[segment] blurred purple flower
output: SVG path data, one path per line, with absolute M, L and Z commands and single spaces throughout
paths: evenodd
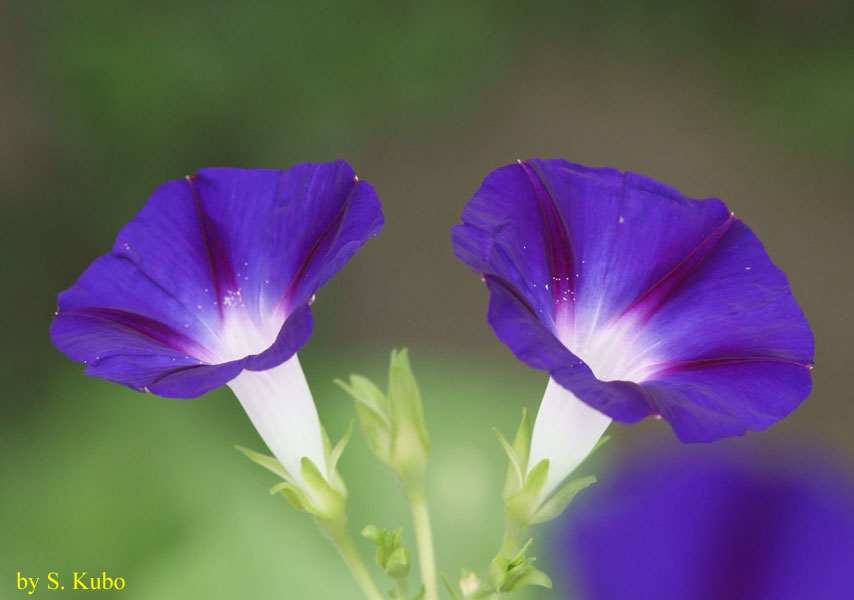
M 285 171 L 208 168 L 187 179 L 170 181 L 157 189 L 143 208 L 119 233 L 112 250 L 94 261 L 71 288 L 59 294 L 57 313 L 49 331 L 53 342 L 67 356 L 87 365 L 86 374 L 169 397 L 192 398 L 227 383 L 231 386 L 267 444 L 291 473 L 298 477 L 300 456 L 308 456 L 323 470 L 322 440 L 315 407 L 295 354 L 305 343 L 312 331 L 310 303 L 316 290 L 332 277 L 367 239 L 378 233 L 384 220 L 374 188 L 358 179 L 346 161 L 296 165 Z
M 556 541 L 554 554 L 563 577 L 575 583 L 577 600 L 842 600 L 854 598 L 854 497 L 849 476 L 828 467 L 827 460 L 804 462 L 800 456 L 776 457 L 762 465 L 751 465 L 731 453 L 723 453 L 717 448 L 673 456 L 641 455 L 577 500 Z
M 456 255 L 483 276 L 490 293 L 488 320 L 499 338 L 527 365 L 550 372 L 550 381 L 534 426 L 529 469 L 546 457 L 551 461 L 546 495 L 583 460 L 612 419 L 632 424 L 650 415 L 668 420 L 682 442 L 709 441 L 767 427 L 787 415 L 810 393 L 813 335 L 789 288 L 785 275 L 771 262 L 758 238 L 717 199 L 693 200 L 650 178 L 607 168 L 590 168 L 559 160 L 527 160 L 491 172 L 462 213 L 463 224 L 453 228 L 452 237 Z

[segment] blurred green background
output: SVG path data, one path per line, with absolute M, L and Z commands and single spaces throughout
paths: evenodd
M 807 439 L 850 461 L 854 456 L 850 434 L 854 408 L 850 386 L 854 295 L 851 185 L 854 130 L 854 17 L 850 2 L 657 2 L 624 0 L 601 5 L 560 2 L 243 2 L 36 2 L 8 4 L 0 10 L 0 267 L 4 276 L 2 361 L 0 598 L 16 598 L 15 576 L 86 570 L 126 578 L 125 598 L 356 598 L 358 593 L 333 551 L 307 518 L 265 492 L 274 479 L 233 450 L 234 443 L 263 447 L 228 389 L 188 402 L 151 397 L 87 377 L 51 346 L 47 334 L 58 292 L 70 286 L 160 184 L 207 166 L 284 168 L 296 162 L 345 158 L 380 194 L 388 224 L 319 295 L 314 308 L 316 331 L 300 357 L 332 437 L 341 435 L 354 410 L 331 380 L 358 371 L 384 383 L 388 348 L 409 345 L 433 437 L 432 496 L 440 569 L 455 580 L 462 565 L 481 570 L 500 544 L 503 457 L 490 427 L 513 431 L 522 406 L 535 409 L 547 379 L 516 362 L 485 323 L 486 293 L 477 277 L 453 257 L 448 231 L 487 172 L 522 157 L 554 158 L 639 172 L 668 182 L 692 197 L 719 196 L 756 231 L 788 278 L 815 331 L 817 347 L 814 394 L 791 416 L 767 432 L 721 443 L 750 448 Z M 350 488 L 352 525 L 410 526 L 389 474 L 372 460 L 358 435 L 341 463 Z M 612 427 L 613 440 L 593 469 L 606 478 L 608 458 L 655 439 L 681 451 L 665 423 Z M 527 598 L 567 597 L 561 593 L 530 593 Z

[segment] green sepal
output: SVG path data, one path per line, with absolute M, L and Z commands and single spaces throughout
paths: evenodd
M 392 351 L 390 359 L 388 393 L 384 394 L 376 385 L 366 378 L 351 374 L 349 384 L 337 379 L 337 384 L 353 397 L 360 426 L 371 450 L 379 459 L 392 467 L 406 489 L 414 489 L 423 485 L 423 479 L 430 453 L 429 439 L 424 418 L 422 399 L 411 367 L 407 349 Z
M 295 481 L 282 464 L 274 457 L 263 454 L 257 452 L 242 446 L 236 444 L 235 448 L 255 463 L 267 469 L 287 481 L 292 483 Z
M 354 423 L 352 419 L 347 430 L 337 444 L 333 448 L 325 428 L 321 427 L 324 450 L 324 454 L 327 472 L 330 478 L 330 483 L 335 490 L 339 492 L 342 496 L 346 497 L 347 493 L 346 485 L 337 471 L 337 464 L 352 434 Z
M 520 466 L 523 473 L 527 470 L 532 436 L 532 427 L 529 413 L 526 407 L 522 410 L 522 419 L 513 443 L 513 447 L 519 460 Z
M 392 350 L 389 371 L 389 386 L 388 397 L 391 426 L 391 442 L 389 462 L 406 486 L 410 480 L 422 481 L 430 453 L 430 444 L 424 417 L 421 395 L 413 374 L 408 355 L 408 349 Z
M 410 550 L 402 545 L 402 529 L 398 528 L 391 532 L 369 524 L 361 532 L 362 536 L 372 541 L 375 546 L 375 561 L 388 575 L 395 579 L 401 579 L 407 577 L 412 563 Z
M 523 408 L 522 419 L 512 446 L 506 440 L 497 428 L 493 428 L 496 433 L 501 444 L 510 461 L 504 487 L 503 494 L 505 501 L 517 493 L 524 484 L 530 451 L 531 436 L 532 432 L 529 414 L 526 408 Z
M 306 495 L 297 485 L 287 481 L 283 481 L 270 488 L 270 494 L 280 493 L 298 510 L 308 512 L 313 512 L 308 507 L 310 502 Z
M 487 575 L 488 587 L 496 593 L 511 593 L 529 585 L 535 585 L 548 588 L 552 588 L 552 583 L 548 575 L 533 566 L 534 558 L 526 558 L 525 555 L 533 540 L 528 540 L 521 550 L 510 560 L 503 553 L 499 553 L 490 564 Z
M 353 398 L 360 425 L 367 442 L 373 453 L 383 462 L 388 463 L 390 455 L 391 443 L 391 424 L 389 414 L 389 404 L 386 395 L 372 382 L 366 378 L 358 375 L 351 375 L 349 385 L 341 380 L 336 379 L 335 382 Z
M 597 481 L 596 476 L 590 475 L 589 476 L 573 479 L 568 482 L 565 486 L 547 500 L 536 512 L 530 520 L 531 525 L 542 523 L 555 518 L 563 512 L 580 491 Z
M 387 561 L 384 570 L 391 578 L 399 579 L 407 576 L 410 570 L 411 564 L 411 552 L 409 548 L 399 547 L 392 552 Z
M 462 600 L 459 595 L 453 587 L 444 573 L 440 573 L 440 577 L 446 588 L 446 589 L 453 600 Z
M 345 496 L 333 488 L 325 478 L 314 463 L 307 457 L 302 457 L 301 462 L 301 476 L 305 487 L 304 494 L 310 498 L 311 502 L 305 505 L 305 509 L 319 519 L 339 522 L 345 510 Z
M 548 479 L 549 459 L 543 459 L 533 467 L 526 477 L 521 489 L 508 499 L 506 503 L 506 509 L 509 517 L 514 521 L 525 526 L 529 525 L 533 516 L 539 507 L 540 503 L 540 494 Z

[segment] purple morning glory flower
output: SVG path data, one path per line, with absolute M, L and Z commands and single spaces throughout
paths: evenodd
M 606 168 L 590 168 L 559 160 L 528 160 L 493 171 L 466 206 L 452 236 L 456 255 L 484 277 L 490 293 L 488 319 L 496 334 L 525 364 L 550 372 L 550 382 L 534 428 L 529 466 L 546 457 L 551 460 L 550 490 L 583 459 L 612 419 L 632 424 L 648 416 L 667 419 L 682 442 L 700 442 L 764 429 L 790 413 L 810 392 L 814 337 L 791 293 L 784 273 L 771 262 L 757 236 L 717 199 L 693 200 L 648 177 Z
M 791 456 L 782 463 L 778 454 L 772 462 L 751 465 L 731 453 L 721 453 L 717 447 L 678 455 L 639 456 L 576 501 L 554 545 L 555 565 L 567 579 L 575 581 L 579 600 L 713 600 L 802 600 L 807 599 L 840 600 L 854 598 L 854 579 L 850 576 L 854 555 L 854 495 L 849 477 L 828 467 L 828 461 Z
M 296 355 L 312 332 L 310 304 L 314 295 L 383 224 L 382 210 L 373 187 L 357 178 L 346 161 L 326 163 L 296 165 L 285 171 L 210 168 L 182 180 L 170 181 L 157 189 L 139 213 L 119 232 L 112 251 L 95 260 L 71 288 L 59 294 L 57 313 L 49 331 L 53 342 L 67 356 L 87 365 L 86 374 L 168 397 L 191 398 L 229 383 L 270 449 L 290 473 L 299 478 L 299 459 L 305 455 L 324 471 L 322 436 L 316 410 Z

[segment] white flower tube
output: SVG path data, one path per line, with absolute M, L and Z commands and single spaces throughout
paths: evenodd
M 321 426 L 315 404 L 296 353 L 292 358 L 274 368 L 264 371 L 244 371 L 228 384 L 234 392 L 259 434 L 275 457 L 285 468 L 299 486 L 304 488 L 301 473 L 301 461 L 303 457 L 309 458 L 328 481 Z
M 528 464 L 528 472 L 544 459 L 549 459 L 548 478 L 540 494 L 541 501 L 547 499 L 555 490 L 580 464 L 589 454 L 603 435 L 612 419 L 581 401 L 570 391 L 566 389 L 550 378 L 534 424 Z

